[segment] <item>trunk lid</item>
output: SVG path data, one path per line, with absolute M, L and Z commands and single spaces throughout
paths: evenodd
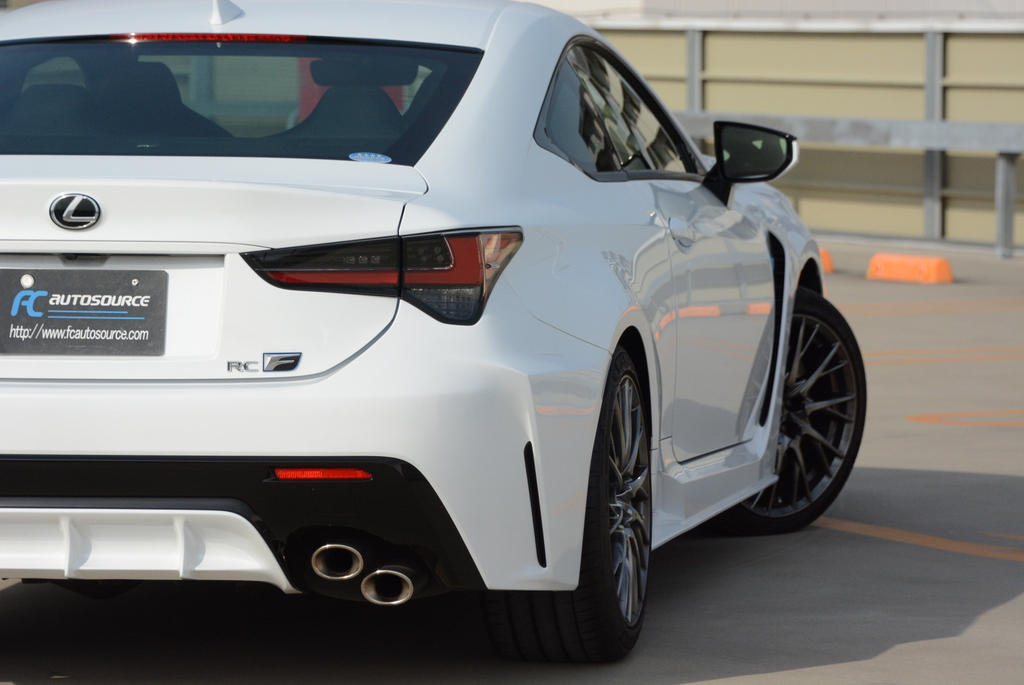
M 238 255 L 249 251 L 396 236 L 405 203 L 427 191 L 422 177 L 411 167 L 324 160 L 277 159 L 8 156 L 0 170 L 0 317 L 0 378 L 70 380 L 222 380 L 285 379 L 324 373 L 365 348 L 387 328 L 398 306 L 395 298 L 282 290 L 264 281 Z M 98 224 L 85 230 L 66 230 L 50 219 L 50 207 L 57 198 L 70 193 L 90 196 L 102 210 Z M 281 363 L 280 356 L 302 354 L 298 364 Z M 284 370 L 266 371 L 268 363 Z

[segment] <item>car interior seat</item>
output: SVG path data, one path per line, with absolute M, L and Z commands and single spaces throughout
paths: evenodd
M 277 135 L 286 137 L 379 140 L 388 144 L 398 138 L 405 130 L 405 122 L 395 103 L 382 87 L 410 84 L 418 74 L 418 64 L 410 61 L 391 62 L 378 60 L 371 62 L 356 55 L 344 55 L 311 63 L 310 70 L 314 83 L 329 88 L 309 115 L 294 127 Z
M 102 121 L 105 128 L 109 128 L 111 133 L 125 135 L 150 135 L 195 137 L 226 136 L 232 135 L 222 127 L 186 106 L 183 102 L 176 79 L 168 66 L 159 62 L 138 62 L 119 74 L 100 89 L 97 99 L 103 114 Z
M 82 86 L 59 84 L 40 84 L 31 86 L 22 92 L 0 121 L 0 134 L 10 135 L 59 136 L 79 136 L 95 134 L 95 130 L 89 123 L 89 111 L 90 99 L 88 90 Z

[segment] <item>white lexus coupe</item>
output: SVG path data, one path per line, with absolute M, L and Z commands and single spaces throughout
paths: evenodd
M 567 16 L 533 5 L 489 0 L 65 0 L 18 9 L 0 23 L 0 577 L 51 581 L 97 595 L 143 580 L 246 580 L 388 606 L 448 590 L 478 591 L 496 649 L 522 659 L 590 661 L 622 658 L 635 644 L 643 620 L 651 549 L 702 523 L 740 535 L 796 531 L 817 518 L 833 502 L 853 466 L 864 424 L 866 383 L 857 343 L 840 314 L 824 299 L 818 249 L 784 197 L 766 184 L 798 159 L 793 136 L 737 123 L 716 123 L 715 158 L 704 156 L 626 61 L 595 32 Z

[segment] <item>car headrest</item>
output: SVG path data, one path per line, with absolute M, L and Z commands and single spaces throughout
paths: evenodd
M 134 72 L 135 82 L 145 95 L 162 103 L 181 104 L 181 98 L 180 91 L 176 80 L 168 65 L 158 62 L 140 62 L 135 67 Z
M 25 90 L 4 117 L 0 125 L 4 133 L 10 133 L 53 136 L 58 135 L 79 135 L 89 130 L 84 118 L 88 94 L 86 89 L 78 85 L 42 84 L 32 86 Z
M 315 61 L 310 64 L 310 70 L 314 83 L 324 87 L 340 86 L 385 86 L 408 85 L 418 77 L 419 65 L 417 61 L 406 58 L 385 58 L 360 55 L 343 55 Z

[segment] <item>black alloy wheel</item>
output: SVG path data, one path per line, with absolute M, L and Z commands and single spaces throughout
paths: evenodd
M 572 592 L 486 592 L 484 610 L 494 647 L 506 657 L 531 661 L 599 662 L 620 659 L 630 652 L 639 635 L 644 617 L 651 543 L 652 501 L 648 403 L 633 362 L 625 349 L 617 348 L 611 363 L 590 469 L 579 585 Z
M 768 534 L 792 532 L 804 528 L 820 516 L 835 500 L 851 472 L 863 434 L 866 405 L 866 379 L 860 351 L 850 327 L 836 308 L 815 292 L 801 287 L 797 294 L 790 329 L 784 374 L 782 378 L 783 404 L 775 461 L 777 480 L 773 485 L 726 512 L 712 522 L 710 528 L 738 534 Z

